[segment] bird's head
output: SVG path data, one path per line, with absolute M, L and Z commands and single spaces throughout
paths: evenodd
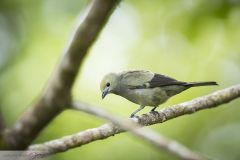
M 102 99 L 109 93 L 116 93 L 118 86 L 117 88 L 118 84 L 118 75 L 115 73 L 110 73 L 106 75 L 105 75 L 102 80 L 100 84 L 100 88 L 102 93 Z

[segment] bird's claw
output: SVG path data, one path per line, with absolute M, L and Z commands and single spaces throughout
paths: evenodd
M 159 112 L 155 111 L 155 109 L 158 107 L 153 107 L 155 108 L 151 109 L 150 113 L 154 114 Z
M 131 113 L 130 118 L 139 118 L 139 116 L 134 115 L 136 114 L 132 114 Z
M 153 110 L 151 110 L 150 113 L 159 113 L 157 111 Z
M 154 112 L 157 107 L 153 107 L 155 108 L 152 108 L 150 112 Z
M 131 114 L 130 117 L 130 118 L 134 118 L 135 116 L 135 114 Z

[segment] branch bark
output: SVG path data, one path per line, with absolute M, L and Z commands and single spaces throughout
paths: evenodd
M 75 79 L 79 70 L 80 65 L 81 65 L 89 47 L 91 46 L 98 35 L 111 14 L 113 10 L 116 6 L 120 0 L 94 0 L 91 6 L 90 10 L 84 20 L 79 26 L 75 32 L 74 35 L 61 60 L 47 85 L 47 87 L 38 101 L 34 106 L 28 108 L 27 110 L 20 118 L 12 128 L 5 131 L 5 149 L 23 149 L 27 147 L 36 137 L 42 129 L 68 105 L 71 101 L 71 90 Z
M 227 103 L 239 97 L 240 97 L 240 85 L 237 85 L 221 90 L 220 90 L 208 95 L 194 99 L 190 101 L 179 104 L 166 108 L 162 109 L 158 112 L 153 112 L 145 114 L 137 118 L 131 120 L 138 123 L 142 126 L 146 126 L 164 122 L 171 119 L 184 115 L 194 113 L 201 110 L 216 107 L 222 104 Z M 116 134 L 126 131 L 124 129 L 113 124 L 105 124 L 97 128 L 94 128 L 83 131 L 73 135 L 65 136 L 65 137 L 40 144 L 33 145 L 28 148 L 30 151 L 37 152 L 40 154 L 46 155 L 65 151 L 72 148 L 79 147 L 86 144 L 99 140 L 105 139 Z M 176 145 L 169 145 L 173 147 Z

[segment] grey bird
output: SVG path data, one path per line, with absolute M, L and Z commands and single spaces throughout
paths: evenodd
M 151 111 L 153 112 L 159 105 L 167 101 L 171 97 L 182 92 L 183 91 L 188 89 L 192 87 L 205 86 L 214 85 L 218 85 L 215 81 L 199 82 L 187 82 L 179 81 L 173 78 L 160 74 L 153 73 L 149 71 L 139 70 L 133 70 L 131 71 L 125 71 L 118 73 L 110 73 L 104 76 L 101 82 L 100 87 L 102 94 L 102 100 L 107 94 L 112 93 L 121 96 L 127 99 L 132 102 L 140 105 L 140 107 L 132 113 L 130 117 L 134 117 L 136 113 L 143 109 L 145 106 L 149 106 L 153 107 Z

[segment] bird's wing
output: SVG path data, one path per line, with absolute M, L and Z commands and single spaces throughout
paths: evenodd
M 135 70 L 137 71 L 130 71 L 124 72 L 120 75 L 122 76 L 121 78 L 122 84 L 126 86 L 130 89 L 137 89 L 152 88 L 165 86 L 174 85 L 184 85 L 188 83 L 180 81 L 164 75 L 159 74 L 155 74 L 151 72 L 147 71 Z
M 149 82 L 154 77 L 154 73 L 148 71 L 138 70 L 134 70 L 132 71 L 125 71 L 120 73 L 121 77 L 121 85 L 122 83 L 123 87 L 126 87 L 130 89 L 143 88 L 144 88 L 145 84 Z
M 164 86 L 175 85 L 185 85 L 188 83 L 180 81 L 179 81 L 175 79 L 164 75 L 158 74 L 154 74 L 154 77 L 149 81 L 147 87 L 148 85 L 148 88 L 160 87 Z

